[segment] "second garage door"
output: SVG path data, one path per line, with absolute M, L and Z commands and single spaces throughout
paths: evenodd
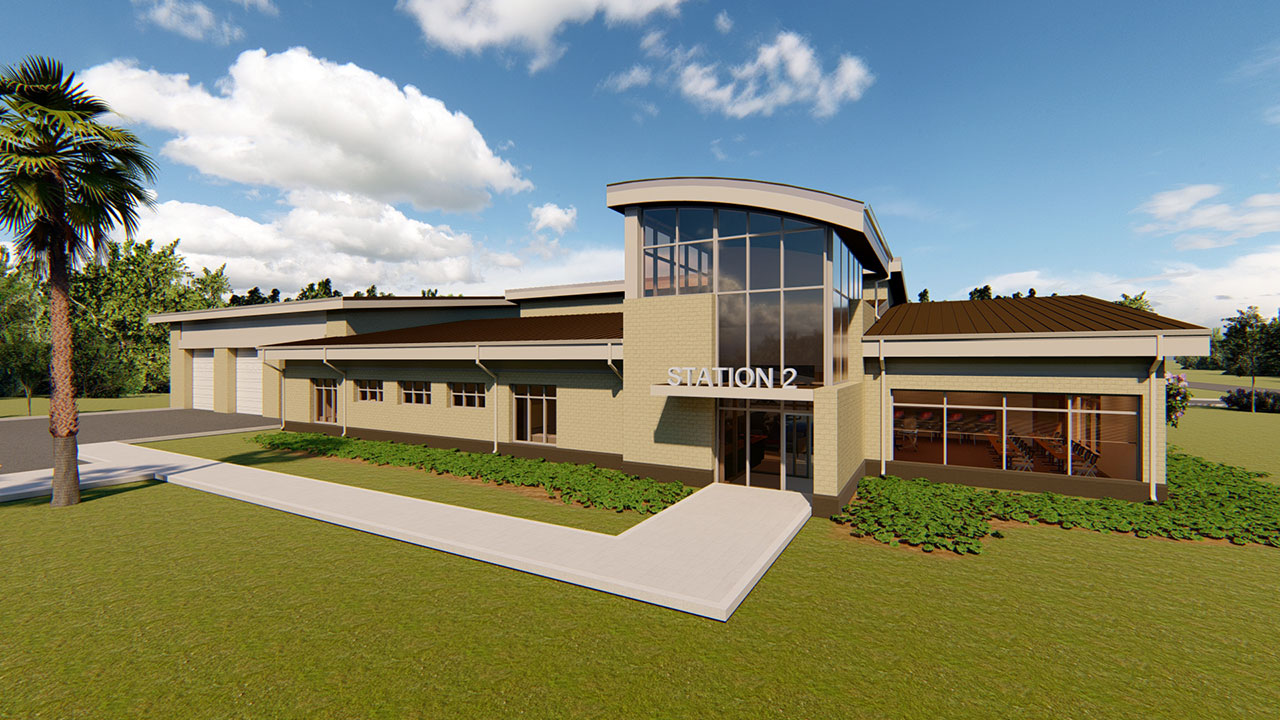
M 236 356 L 236 413 L 262 415 L 262 364 L 256 349 L 237 349 Z
M 213 375 L 213 350 L 194 350 L 193 354 L 192 399 L 194 409 L 203 410 L 213 410 L 214 404 Z

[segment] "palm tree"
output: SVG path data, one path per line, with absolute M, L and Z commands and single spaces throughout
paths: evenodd
M 50 406 L 50 431 L 53 438 L 54 473 L 51 505 L 64 506 L 79 503 L 77 435 L 78 421 L 72 365 L 73 337 L 70 315 L 69 279 L 74 266 L 105 248 L 108 233 L 118 226 L 131 238 L 137 226 L 137 206 L 153 204 L 142 183 L 154 181 L 155 167 L 135 135 L 100 121 L 111 110 L 105 102 L 91 95 L 55 60 L 30 56 L 17 66 L 0 69 L 0 227 L 13 234 L 18 255 L 33 262 L 49 280 L 52 396 Z

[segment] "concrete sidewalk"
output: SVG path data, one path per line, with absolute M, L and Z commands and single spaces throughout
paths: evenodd
M 810 517 L 810 504 L 798 493 L 720 484 L 712 485 L 617 536 L 608 535 L 275 472 L 116 443 L 85 446 L 82 454 L 95 460 L 87 468 L 104 485 L 114 476 L 120 483 L 151 477 L 175 484 L 284 511 L 725 622 Z M 13 498 L 11 492 L 35 493 L 42 480 L 30 473 L 23 479 L 0 476 L 0 501 Z M 49 471 L 43 471 L 43 494 L 48 494 Z

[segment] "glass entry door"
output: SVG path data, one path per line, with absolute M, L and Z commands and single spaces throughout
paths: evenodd
M 721 400 L 718 409 L 718 481 L 727 483 L 811 493 L 813 485 L 812 403 L 765 401 Z

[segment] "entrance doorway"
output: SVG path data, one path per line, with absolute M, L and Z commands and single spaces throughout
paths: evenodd
M 813 429 L 812 402 L 719 400 L 717 413 L 718 425 L 718 480 L 726 483 L 813 493 Z
M 321 423 L 337 423 L 337 382 L 333 379 L 312 379 L 315 396 L 315 421 Z

